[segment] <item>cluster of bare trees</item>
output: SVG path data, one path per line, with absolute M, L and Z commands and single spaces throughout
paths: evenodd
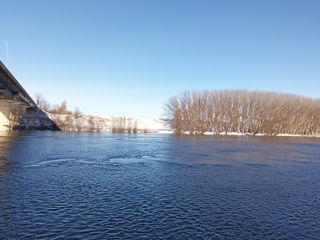
M 118 117 L 120 118 L 113 118 L 112 121 L 112 132 L 115 133 L 137 133 L 138 131 L 137 120 L 134 120 L 130 118 L 122 117 Z
M 51 118 L 57 125 L 62 131 L 72 131 L 79 132 L 83 131 L 88 132 L 98 132 L 102 131 L 105 127 L 106 125 L 106 121 L 105 119 L 91 116 L 85 116 L 83 115 L 77 118 L 75 114 L 59 115 L 61 114 L 50 114 Z
M 68 102 L 64 101 L 60 104 L 56 104 L 52 105 L 40 94 L 36 94 L 35 97 L 37 106 L 41 108 L 44 111 L 48 113 L 54 114 L 76 114 L 81 115 L 81 113 L 77 108 L 74 113 L 73 112 L 68 110 L 67 107 L 67 103 Z
M 169 119 L 171 126 L 177 134 L 188 132 L 192 134 L 202 134 L 206 132 L 222 133 L 235 132 L 254 135 L 259 133 L 268 135 L 287 134 L 312 135 L 320 135 L 320 99 L 316 99 L 290 94 L 286 94 L 270 92 L 251 91 L 241 90 L 218 90 L 216 91 L 209 91 L 193 92 L 187 91 L 177 96 L 171 98 L 165 106 L 165 114 Z
M 60 104 L 56 104 L 52 105 L 40 94 L 36 94 L 35 97 L 36 103 L 39 108 L 50 115 L 51 118 L 54 122 L 61 130 L 66 131 L 99 131 L 102 125 L 101 121 L 95 121 L 92 117 L 88 119 L 83 119 L 83 116 L 79 109 L 77 109 L 73 112 L 67 109 L 67 103 L 68 102 L 64 101 Z M 84 124 L 85 121 L 88 124 Z
M 67 104 L 65 100 L 60 104 L 55 105 L 51 105 L 41 94 L 36 94 L 36 102 L 39 108 L 49 114 L 53 122 L 63 131 L 78 131 L 99 132 L 107 129 L 111 122 L 111 131 L 114 133 L 138 133 L 139 129 L 138 128 L 137 120 L 130 118 L 122 117 L 116 118 L 112 118 L 111 121 L 106 119 L 97 117 L 89 116 L 84 115 L 77 109 L 73 112 L 67 109 Z M 142 131 L 147 132 L 147 129 Z

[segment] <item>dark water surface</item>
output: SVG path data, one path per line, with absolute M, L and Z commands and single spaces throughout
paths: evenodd
M 101 134 L 77 134 L 58 132 L 44 132 L 38 131 L 0 137 L 0 239 L 320 239 L 320 143 L 318 139 L 306 138 L 220 137 L 177 137 L 170 135 L 123 135 Z

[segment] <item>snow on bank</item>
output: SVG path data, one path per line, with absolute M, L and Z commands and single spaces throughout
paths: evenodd
M 257 134 L 239 133 L 237 132 L 226 132 L 228 133 L 223 132 L 219 133 L 211 132 L 206 132 L 202 135 L 212 135 L 229 136 L 250 136 L 265 137 L 270 135 L 264 134 L 259 133 Z M 305 135 L 283 134 L 277 134 L 276 137 L 320 137 L 320 135 Z M 187 133 L 185 134 L 189 134 L 191 133 Z
M 161 132 L 166 133 L 164 132 L 169 131 L 173 132 L 171 130 L 164 120 L 159 119 L 155 118 L 133 118 L 132 117 L 133 121 L 137 121 L 137 125 L 138 129 L 146 130 L 152 132 Z
M 99 117 L 86 115 L 76 116 L 69 114 L 52 114 L 48 113 L 48 115 L 62 130 L 67 131 L 91 131 L 108 132 L 119 131 L 128 132 L 132 132 L 159 133 L 173 133 L 173 132 L 165 120 L 160 119 L 156 118 L 137 118 L 115 117 Z
M 49 117 L 64 131 L 84 131 L 107 132 L 115 132 L 115 127 L 119 128 L 119 122 L 121 124 L 120 128 L 124 129 L 123 133 L 124 132 L 134 132 L 135 128 L 137 132 L 149 133 L 168 134 L 174 134 L 174 130 L 169 126 L 168 122 L 162 119 L 156 118 L 136 118 L 114 117 L 98 117 L 94 116 L 84 115 L 76 117 L 72 115 L 64 114 L 49 114 L 48 112 Z M 218 133 L 212 132 L 206 132 L 202 135 L 240 136 L 269 136 L 265 134 L 253 134 L 233 132 L 222 132 Z M 320 137 L 320 135 L 301 135 L 283 134 L 279 134 L 275 136 L 282 137 Z M 191 135 L 191 132 L 185 132 L 186 135 Z

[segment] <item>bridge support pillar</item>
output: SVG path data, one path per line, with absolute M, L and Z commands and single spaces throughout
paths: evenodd
M 15 100 L 4 99 L 0 99 L 0 129 L 1 131 L 6 130 L 10 130 L 20 125 L 22 118 L 25 114 L 26 108 L 21 102 L 13 101 Z
M 10 128 L 10 121 L 11 103 L 6 99 L 0 99 L 0 130 L 9 130 Z

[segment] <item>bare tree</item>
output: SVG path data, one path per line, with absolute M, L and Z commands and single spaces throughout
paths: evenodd
M 79 110 L 77 107 L 73 113 L 75 119 L 76 119 L 80 118 L 82 114 L 80 110 Z
M 165 114 L 170 120 L 170 124 L 177 134 L 179 134 L 187 132 L 191 134 L 202 134 L 205 132 L 223 133 L 234 132 L 252 134 L 254 135 L 259 133 L 269 135 L 276 135 L 282 133 L 289 134 L 315 135 L 320 133 L 320 100 L 289 94 L 283 94 L 271 92 L 250 91 L 242 90 L 221 90 L 219 91 L 211 91 L 193 92 L 187 91 L 175 97 L 171 97 L 164 107 Z

